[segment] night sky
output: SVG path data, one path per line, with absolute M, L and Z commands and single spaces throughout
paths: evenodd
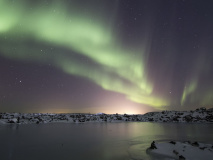
M 191 110 L 200 107 L 212 107 L 213 103 L 213 0 L 59 0 L 0 0 L 0 112 L 43 112 L 60 113 L 64 112 L 79 113 L 118 113 L 137 114 L 159 110 Z

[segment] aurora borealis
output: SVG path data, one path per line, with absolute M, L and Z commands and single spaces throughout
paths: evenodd
M 143 113 L 149 111 L 165 109 L 174 110 L 188 110 L 203 106 L 211 107 L 213 103 L 213 42 L 213 30 L 212 12 L 213 3 L 209 0 L 204 2 L 200 0 L 138 0 L 134 1 L 128 0 L 47 0 L 43 1 L 23 0 L 0 0 L 0 103 L 0 111 L 9 112 L 66 112 Z

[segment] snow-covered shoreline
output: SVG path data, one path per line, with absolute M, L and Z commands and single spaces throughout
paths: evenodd
M 170 111 L 154 112 L 150 112 L 143 115 L 138 115 L 116 114 L 77 114 L 69 113 L 63 114 L 41 113 L 0 113 L 0 124 L 14 123 L 21 124 L 38 123 L 36 124 L 43 123 L 51 123 L 58 122 L 75 123 L 96 122 L 161 122 L 190 123 L 213 123 L 213 109 L 200 108 L 193 111 Z
M 202 160 L 200 159 L 207 160 L 212 160 L 213 154 L 213 145 L 211 144 L 207 144 L 203 143 L 186 141 L 187 142 L 180 142 L 176 141 L 164 142 L 158 143 L 153 141 L 151 144 L 151 147 L 147 149 L 147 153 L 153 156 L 159 157 L 160 156 L 168 159 L 187 160 Z

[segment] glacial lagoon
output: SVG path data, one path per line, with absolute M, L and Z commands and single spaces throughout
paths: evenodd
M 158 142 L 171 140 L 184 141 L 188 140 L 192 141 L 196 141 L 213 144 L 213 124 L 203 123 L 171 123 L 137 122 L 120 122 L 116 123 L 94 122 L 88 123 L 59 123 L 37 124 L 8 124 L 0 125 L 0 156 L 2 160 L 46 160 L 115 160 L 146 160 L 165 159 L 161 157 L 152 157 L 146 153 L 146 150 L 150 145 L 153 140 Z

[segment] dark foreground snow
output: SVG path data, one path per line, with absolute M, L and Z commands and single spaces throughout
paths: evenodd
M 36 123 L 38 124 L 41 123 L 62 122 L 73 123 L 98 122 L 124 122 L 122 121 L 129 122 L 184 122 L 213 123 L 213 109 L 209 109 L 202 108 L 198 109 L 194 110 L 196 111 L 170 111 L 154 112 L 150 112 L 143 115 L 132 115 L 122 114 L 124 115 L 118 114 L 56 114 L 44 113 L 46 114 L 40 113 L 0 113 L 0 123 L 4 124 L 9 123 L 17 123 L 21 124 Z

